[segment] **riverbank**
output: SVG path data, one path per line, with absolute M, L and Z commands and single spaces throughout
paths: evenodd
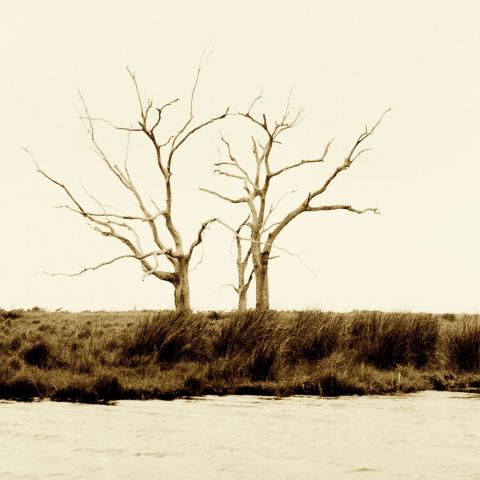
M 283 396 L 304 394 L 325 396 L 406 393 L 425 390 L 480 391 L 480 316 L 369 312 L 336 313 L 315 311 L 254 313 L 200 313 L 182 316 L 169 312 L 46 312 L 36 309 L 33 311 L 0 311 L 0 398 L 23 400 L 50 398 L 54 400 L 99 403 L 122 399 L 168 399 L 209 394 L 247 394 Z

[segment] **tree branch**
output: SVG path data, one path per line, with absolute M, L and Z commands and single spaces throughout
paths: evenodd
M 217 192 L 206 189 L 201 187 L 199 190 L 208 193 L 231 203 L 237 204 L 240 203 L 248 203 L 248 198 L 244 197 L 243 197 L 236 199 L 228 197 L 225 196 Z
M 331 144 L 334 140 L 332 138 L 327 144 L 322 155 L 322 156 L 317 159 L 309 160 L 302 160 L 294 164 L 290 165 L 271 173 L 270 176 L 272 178 L 281 174 L 287 171 L 301 166 L 307 164 L 324 162 L 325 159 Z
M 50 276 L 65 276 L 72 277 L 79 276 L 89 271 L 93 271 L 112 264 L 120 260 L 125 259 L 129 259 L 144 260 L 151 256 L 155 255 L 161 255 L 166 252 L 154 251 L 146 254 L 138 255 L 127 254 L 125 255 L 121 255 L 107 261 L 102 262 L 94 266 L 90 267 L 84 267 L 81 271 L 71 274 L 59 272 L 55 273 L 42 272 Z M 173 274 L 169 272 L 156 272 L 161 274 L 166 278 L 162 278 L 167 281 L 173 282 Z
M 387 109 L 370 130 L 366 125 L 364 132 L 360 134 L 347 156 L 343 164 L 336 168 L 335 170 L 319 189 L 308 194 L 305 200 L 296 208 L 287 214 L 276 226 L 270 233 L 266 242 L 265 251 L 269 252 L 273 243 L 282 230 L 294 219 L 300 214 L 306 211 L 316 211 L 337 210 L 339 209 L 348 210 L 355 213 L 363 213 L 367 211 L 372 211 L 375 213 L 379 213 L 378 209 L 372 209 L 358 210 L 348 205 L 340 205 L 317 207 L 312 207 L 310 204 L 311 200 L 325 192 L 328 187 L 337 176 L 341 172 L 349 168 L 355 159 L 366 150 L 358 151 L 358 147 L 374 132 L 390 109 Z
M 102 213 L 81 211 L 74 208 L 68 205 L 59 205 L 54 208 L 63 208 L 76 213 L 80 214 L 84 216 L 99 217 L 105 217 L 121 219 L 126 220 L 135 220 L 145 222 L 149 222 L 154 220 L 165 214 L 162 210 L 155 215 L 147 217 L 136 216 L 130 215 L 123 215 L 106 212 Z
M 193 243 L 191 244 L 188 255 L 189 260 L 192 256 L 193 252 L 196 247 L 202 243 L 203 239 L 203 234 L 207 227 L 212 223 L 217 221 L 217 219 L 216 218 L 212 218 L 202 223 L 200 228 L 197 234 L 197 236 Z
M 375 214 L 379 214 L 381 213 L 378 208 L 374 208 L 356 209 L 349 205 L 326 205 L 322 206 L 308 206 L 305 211 L 310 212 L 324 211 L 343 210 L 349 211 L 358 214 L 362 214 L 368 212 L 372 212 Z

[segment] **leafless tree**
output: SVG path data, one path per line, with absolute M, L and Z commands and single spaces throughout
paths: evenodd
M 238 296 L 238 311 L 245 311 L 247 308 L 247 295 L 253 276 L 253 269 L 251 269 L 247 276 L 247 272 L 251 255 L 251 248 L 248 248 L 245 254 L 242 243 L 246 240 L 241 235 L 242 229 L 247 226 L 249 219 L 248 217 L 234 230 L 222 221 L 217 219 L 218 222 L 226 226 L 233 233 L 236 250 L 237 284 L 229 283 L 222 285 L 230 287 L 235 291 Z
M 232 204 L 245 204 L 249 212 L 249 219 L 246 225 L 249 227 L 249 235 L 244 238 L 237 232 L 237 241 L 244 239 L 249 241 L 256 287 L 256 309 L 261 311 L 269 309 L 269 292 L 268 273 L 269 263 L 272 258 L 272 249 L 280 233 L 296 218 L 304 212 L 321 212 L 341 210 L 358 214 L 368 212 L 379 213 L 379 209 L 373 208 L 358 209 L 346 204 L 324 205 L 311 203 L 324 193 L 341 172 L 345 171 L 369 148 L 363 148 L 364 143 L 375 131 L 389 110 L 385 111 L 372 127 L 365 126 L 363 132 L 357 137 L 344 160 L 316 190 L 307 193 L 298 205 L 278 220 L 272 222 L 272 215 L 277 209 L 283 197 L 272 203 L 269 194 L 273 182 L 279 177 L 295 169 L 324 162 L 332 142 L 328 142 L 319 158 L 298 160 L 282 168 L 275 169 L 271 163 L 272 152 L 275 145 L 280 143 L 281 136 L 299 123 L 303 110 L 291 108 L 289 100 L 282 118 L 276 121 L 267 120 L 266 114 L 255 115 L 252 111 L 262 95 L 254 99 L 247 111 L 238 114 L 250 123 L 260 133 L 251 137 L 251 147 L 254 164 L 253 173 L 234 155 L 230 144 L 222 135 L 222 139 L 226 152 L 226 160 L 215 163 L 215 173 L 240 182 L 245 194 L 236 198 L 204 188 L 201 190 Z M 233 230 L 226 222 L 219 222 Z
M 201 223 L 194 240 L 190 245 L 185 246 L 182 235 L 178 229 L 173 215 L 174 189 L 172 183 L 172 166 L 179 151 L 193 135 L 208 126 L 226 117 L 229 109 L 216 116 L 200 122 L 194 122 L 194 102 L 202 66 L 198 68 L 189 100 L 188 116 L 177 130 L 166 133 L 163 116 L 166 109 L 176 103 L 178 99 L 170 101 L 161 106 L 156 107 L 151 99 L 143 100 L 134 71 L 127 69 L 133 83 L 139 107 L 139 118 L 135 126 L 128 127 L 118 126 L 108 120 L 91 116 L 85 102 L 80 94 L 82 107 L 81 118 L 88 134 L 92 149 L 107 168 L 112 177 L 129 195 L 137 213 L 121 214 L 89 194 L 90 199 L 96 206 L 96 210 L 86 207 L 85 197 L 82 201 L 72 189 L 56 179 L 42 169 L 30 152 L 39 173 L 48 180 L 63 190 L 69 200 L 69 204 L 61 206 L 83 217 L 94 230 L 103 236 L 116 239 L 126 248 L 127 253 L 107 260 L 91 267 L 86 267 L 70 276 L 79 275 L 125 259 L 132 259 L 139 262 L 146 276 L 150 275 L 170 284 L 174 287 L 174 296 L 175 308 L 180 311 L 190 311 L 189 265 L 195 250 L 202 242 L 205 229 L 216 219 L 212 218 Z M 127 163 L 127 154 L 122 164 L 111 159 L 107 154 L 97 138 L 95 126 L 99 122 L 106 123 L 120 133 L 128 135 L 142 135 L 153 148 L 152 160 L 158 168 L 161 187 L 161 206 L 153 199 L 146 201 L 144 192 L 135 184 Z M 142 244 L 144 240 L 142 226 L 147 226 L 148 242 L 155 247 L 151 249 L 144 249 Z M 161 268 L 160 261 L 165 261 L 168 268 Z

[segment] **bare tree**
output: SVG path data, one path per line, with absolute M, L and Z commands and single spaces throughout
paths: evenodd
M 194 101 L 202 66 L 199 65 L 189 101 L 188 116 L 178 129 L 167 135 L 162 128 L 164 111 L 179 100 L 177 98 L 156 108 L 151 99 L 143 100 L 134 71 L 127 69 L 132 81 L 138 101 L 140 116 L 135 126 L 128 127 L 118 126 L 102 118 L 92 117 L 81 94 L 80 97 L 83 109 L 80 116 L 88 134 L 92 149 L 107 168 L 112 177 L 130 197 L 137 213 L 120 214 L 114 209 L 108 206 L 89 193 L 90 203 L 94 202 L 96 209 L 91 209 L 68 187 L 43 170 L 30 152 L 39 173 L 48 180 L 63 190 L 71 203 L 61 206 L 83 217 L 94 230 L 103 236 L 117 239 L 126 249 L 127 253 L 110 259 L 91 267 L 86 267 L 76 273 L 63 275 L 76 276 L 125 259 L 132 259 L 139 262 L 146 276 L 150 275 L 170 284 L 174 287 L 174 296 L 175 308 L 180 311 L 190 311 L 189 265 L 195 250 L 202 242 L 205 229 L 216 219 L 212 218 L 202 222 L 193 242 L 185 247 L 182 235 L 176 225 L 173 213 L 174 191 L 172 183 L 172 166 L 181 147 L 195 134 L 209 125 L 226 117 L 228 110 L 205 121 L 194 123 Z M 153 148 L 152 159 L 158 167 L 162 207 L 153 199 L 146 201 L 144 192 L 135 184 L 127 164 L 127 153 L 122 165 L 111 159 L 107 154 L 97 138 L 95 126 L 99 121 L 128 136 L 135 134 L 142 135 Z M 148 241 L 154 247 L 146 250 L 142 245 L 145 240 L 143 226 L 147 225 Z M 167 264 L 167 269 L 160 267 L 161 261 Z M 160 135 L 166 140 L 160 141 Z
M 222 221 L 217 219 L 217 221 L 227 227 L 233 233 L 236 250 L 236 260 L 237 280 L 237 284 L 229 283 L 222 285 L 223 287 L 227 286 L 232 288 L 238 296 L 238 305 L 237 307 L 239 311 L 243 311 L 247 310 L 247 295 L 253 276 L 253 268 L 247 276 L 247 271 L 251 254 L 251 248 L 249 248 L 245 254 L 242 243 L 246 239 L 241 236 L 242 229 L 247 225 L 249 218 L 246 218 L 235 230 Z
M 269 309 L 269 291 L 268 274 L 269 262 L 272 258 L 272 249 L 280 233 L 296 218 L 304 212 L 321 212 L 341 210 L 359 214 L 367 212 L 379 213 L 379 209 L 373 208 L 358 209 L 347 204 L 325 205 L 313 205 L 312 201 L 321 196 L 328 188 L 341 172 L 346 171 L 358 157 L 369 149 L 362 147 L 364 143 L 375 131 L 389 110 L 385 111 L 377 122 L 370 128 L 366 126 L 362 133 L 357 137 L 344 160 L 316 190 L 307 193 L 300 203 L 277 221 L 271 220 L 282 199 L 288 192 L 275 202 L 271 202 L 269 196 L 271 184 L 279 177 L 295 169 L 308 165 L 322 163 L 326 158 L 332 142 L 327 143 L 321 155 L 314 159 L 303 159 L 276 170 L 271 164 L 271 156 L 275 145 L 280 143 L 279 138 L 287 131 L 297 125 L 303 112 L 301 108 L 293 111 L 289 100 L 282 118 L 278 121 L 269 121 L 265 114 L 253 115 L 252 110 L 260 99 L 261 95 L 254 99 L 247 111 L 238 114 L 252 124 L 253 128 L 258 130 L 262 138 L 254 135 L 251 137 L 254 166 L 253 175 L 233 154 L 230 143 L 222 136 L 228 159 L 215 163 L 215 173 L 240 181 L 245 194 L 238 197 L 232 197 L 218 192 L 203 188 L 201 190 L 232 204 L 245 204 L 249 211 L 249 219 L 247 225 L 250 231 L 247 238 L 250 244 L 256 288 L 256 309 L 261 311 Z M 238 231 L 237 242 L 242 238 Z

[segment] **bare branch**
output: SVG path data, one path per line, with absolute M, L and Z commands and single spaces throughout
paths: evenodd
M 68 205 L 59 205 L 54 208 L 63 208 L 82 215 L 92 217 L 104 217 L 121 219 L 126 220 L 136 220 L 144 222 L 149 222 L 154 220 L 164 215 L 163 211 L 158 212 L 154 215 L 146 217 L 129 215 L 123 215 L 107 212 L 106 211 L 102 213 L 96 212 L 91 212 L 81 211 L 73 208 Z
M 234 174 L 224 171 L 220 169 L 216 169 L 212 172 L 215 174 L 221 175 L 232 178 L 237 179 L 244 181 L 245 179 L 244 177 L 240 175 Z
M 246 283 L 245 284 L 245 288 L 248 289 L 250 285 L 253 278 L 254 273 L 254 269 L 252 268 L 250 272 L 249 276 Z
M 177 98 L 173 100 L 169 102 L 168 102 L 161 107 L 160 108 L 156 108 L 158 114 L 157 119 L 154 125 L 150 128 L 150 132 L 153 134 L 154 131 L 159 124 L 161 120 L 162 116 L 163 110 L 178 101 L 178 98 Z
M 372 212 L 375 214 L 379 214 L 381 213 L 378 208 L 374 208 L 356 209 L 349 205 L 326 205 L 322 206 L 309 206 L 305 211 L 312 212 L 323 211 L 344 210 L 352 212 L 352 213 L 361 214 L 368 212 Z
M 117 130 L 125 131 L 130 132 L 140 132 L 144 130 L 142 128 L 126 127 L 119 126 L 106 119 L 99 117 L 89 117 L 80 115 L 77 117 L 81 120 L 85 120 L 95 122 L 101 122 L 106 124 Z
M 138 85 L 135 74 L 129 67 L 127 67 L 127 71 L 131 78 L 135 89 L 141 113 L 142 119 L 145 119 L 145 113 L 143 103 Z
M 247 111 L 247 115 L 249 115 L 252 109 L 258 101 L 262 98 L 263 93 L 263 89 L 258 96 L 254 98 L 249 107 Z
M 129 182 L 127 177 L 121 172 L 117 166 L 111 163 L 108 157 L 101 147 L 97 141 L 94 128 L 92 119 L 85 101 L 81 92 L 79 91 L 78 93 L 83 106 L 87 123 L 84 123 L 85 128 L 90 137 L 93 147 L 88 147 L 99 156 L 111 172 L 114 174 L 124 187 L 129 188 Z
M 82 215 L 86 216 L 86 212 L 67 187 L 62 183 L 50 176 L 42 169 L 32 153 L 26 148 L 22 146 L 22 148 L 30 157 L 33 161 L 36 167 L 37 172 L 39 173 L 51 182 L 63 189 L 67 195 L 77 207 L 79 211 L 80 211 Z
M 217 166 L 230 166 L 234 167 L 239 170 L 242 175 L 241 176 L 237 175 L 228 174 L 220 170 L 216 170 L 216 172 L 224 175 L 231 176 L 241 179 L 245 181 L 249 184 L 255 189 L 255 185 L 253 181 L 246 170 L 242 167 L 240 163 L 232 153 L 231 147 L 229 142 L 224 138 L 221 133 L 221 140 L 226 147 L 230 161 L 231 162 L 219 162 L 214 165 Z
M 236 235 L 236 239 L 237 238 L 241 240 L 247 241 L 251 243 L 269 247 L 271 249 L 272 247 L 284 252 L 292 256 L 299 257 L 301 256 L 290 251 L 285 248 L 275 245 L 273 243 L 266 241 L 256 241 L 251 238 L 244 237 L 237 233 L 235 229 L 226 223 L 219 219 L 217 219 L 217 223 L 223 226 Z
M 318 159 L 306 160 L 302 160 L 294 164 L 290 165 L 271 173 L 270 176 L 271 178 L 279 175 L 287 171 L 298 167 L 307 164 L 324 162 L 325 159 L 328 153 L 330 147 L 333 141 L 333 139 L 332 138 L 327 144 L 322 155 Z
M 208 120 L 198 125 L 189 131 L 176 143 L 176 141 L 179 137 L 178 134 L 174 137 L 172 145 L 172 149 L 169 156 L 169 165 L 171 165 L 171 160 L 176 150 L 192 135 L 201 129 L 215 122 L 225 118 L 229 113 L 229 108 L 228 106 L 223 114 L 219 115 Z
M 263 221 L 263 227 L 261 231 L 261 233 L 263 233 L 267 231 L 273 227 L 273 225 L 270 225 L 270 227 L 265 227 L 269 219 L 274 212 L 278 207 L 282 200 L 289 195 L 297 192 L 297 190 L 293 190 L 291 191 L 285 192 L 270 208 L 268 213 L 265 217 Z
M 199 188 L 199 190 L 208 193 L 231 203 L 237 204 L 240 203 L 248 203 L 248 198 L 244 197 L 239 198 L 235 199 L 233 198 L 227 197 L 217 192 L 213 191 L 203 188 Z
M 216 291 L 222 290 L 221 289 L 226 287 L 230 287 L 237 293 L 239 293 L 238 289 L 234 284 L 230 283 L 226 283 L 219 286 Z
M 202 243 L 203 239 L 203 236 L 204 232 L 208 226 L 212 223 L 217 221 L 217 219 L 216 218 L 212 218 L 202 223 L 200 228 L 197 234 L 197 236 L 193 243 L 191 244 L 188 255 L 188 259 L 190 259 L 192 255 L 195 248 Z
M 187 120 L 174 137 L 172 145 L 172 150 L 177 148 L 176 143 L 177 141 L 186 130 L 188 126 L 189 126 L 193 119 L 193 108 L 195 95 L 199 80 L 201 72 L 203 68 L 203 60 L 202 58 L 199 65 L 197 68 L 196 74 L 190 97 L 190 103 L 189 116 Z
M 349 168 L 353 162 L 359 155 L 368 150 L 366 149 L 357 152 L 358 147 L 370 136 L 371 136 L 376 129 L 380 125 L 385 115 L 391 110 L 390 108 L 383 112 L 379 119 L 370 130 L 366 125 L 365 131 L 361 134 L 359 136 L 345 159 L 344 163 L 335 169 L 335 170 L 319 189 L 309 194 L 309 198 L 308 202 L 312 199 L 326 191 L 326 190 L 331 183 L 337 176 L 341 172 Z
M 146 254 L 138 255 L 127 254 L 118 256 L 114 258 L 91 267 L 84 267 L 81 271 L 71 274 L 59 272 L 54 273 L 42 272 L 50 276 L 65 276 L 72 277 L 79 276 L 89 271 L 93 271 L 112 264 L 120 260 L 125 259 L 129 259 L 144 260 L 151 256 L 161 255 L 165 253 L 160 251 L 154 251 Z M 168 273 L 167 271 L 163 273 Z

